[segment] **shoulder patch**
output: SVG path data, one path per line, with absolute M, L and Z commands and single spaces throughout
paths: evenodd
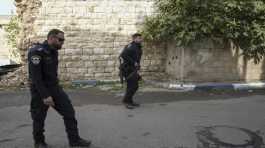
M 30 49 L 30 51 L 34 52 L 35 51 L 39 51 L 37 52 L 43 51 L 43 47 L 39 44 L 34 44 Z
M 41 47 L 37 48 L 37 51 L 42 51 L 43 49 L 44 48 Z
M 37 55 L 33 55 L 31 58 L 31 62 L 35 65 L 38 65 L 40 63 L 41 59 L 41 57 Z

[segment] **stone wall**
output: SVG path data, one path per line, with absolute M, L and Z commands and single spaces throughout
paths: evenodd
M 58 28 L 65 31 L 66 41 L 64 47 L 60 52 L 60 57 L 59 74 L 62 80 L 95 79 L 114 80 L 118 79 L 118 56 L 122 49 L 130 40 L 130 36 L 140 28 L 145 16 L 150 16 L 155 12 L 153 6 L 154 0 L 16 0 L 17 12 L 21 19 L 21 25 L 22 31 L 20 35 L 19 47 L 24 55 L 32 42 L 39 42 L 44 40 L 48 31 L 53 28 Z M 252 81 L 264 79 L 264 61 L 257 65 L 243 58 L 239 49 L 235 49 L 231 46 L 223 46 L 226 44 L 216 44 L 210 41 L 201 41 L 185 48 L 183 53 L 181 48 L 170 45 L 166 46 L 159 44 L 150 46 L 144 45 L 144 53 L 142 61 L 142 72 L 146 78 L 153 78 L 157 76 L 161 76 L 165 79 L 177 80 L 178 81 L 182 79 L 186 82 L 212 82 L 235 81 Z M 164 77 L 165 71 L 171 77 Z
M 232 43 L 229 44 L 214 42 L 210 40 L 205 40 L 194 43 L 189 47 L 183 48 L 177 47 L 171 44 L 168 48 L 167 52 L 166 71 L 171 77 L 173 79 L 179 81 L 182 79 L 186 82 L 211 82 L 246 81 L 257 81 L 261 80 L 265 78 L 264 72 L 265 68 L 264 61 L 263 59 L 259 64 L 254 64 L 253 60 L 249 60 L 245 59 L 242 55 L 242 50 L 234 47 Z
M 89 79 L 105 79 L 109 80 L 118 79 L 118 56 L 124 46 L 130 42 L 130 36 L 138 30 L 145 17 L 151 15 L 153 12 L 153 0 L 107 0 L 50 0 L 17 0 L 18 13 L 22 19 L 22 32 L 20 36 L 19 46 L 25 53 L 29 45 L 33 42 L 43 41 L 46 37 L 48 31 L 53 28 L 58 28 L 64 30 L 66 39 L 64 47 L 60 52 L 60 61 L 59 70 L 61 79 L 66 80 Z M 164 46 L 161 45 L 157 47 L 145 46 L 142 62 L 142 73 L 147 76 L 155 76 L 155 74 L 162 74 L 165 68 L 161 66 L 165 61 L 165 50 L 163 50 Z

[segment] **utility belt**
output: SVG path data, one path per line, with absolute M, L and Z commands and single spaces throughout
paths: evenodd
M 120 69 L 119 77 L 120 75 L 120 78 L 122 84 L 125 79 L 126 81 L 132 78 L 136 79 L 137 81 L 141 80 L 141 76 L 139 75 L 138 70 L 134 65 L 130 65 L 126 63 L 122 63 L 120 66 L 119 70 Z
M 48 81 L 48 82 L 44 80 L 43 84 L 45 85 L 43 86 L 50 87 L 58 87 L 59 85 L 59 81 L 58 80 L 56 81 Z M 29 83 L 28 82 L 29 86 L 37 86 L 37 84 L 35 84 L 32 82 L 33 81 L 29 79 L 28 81 Z

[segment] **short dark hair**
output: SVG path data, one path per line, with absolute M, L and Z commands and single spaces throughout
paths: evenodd
M 64 32 L 58 29 L 53 29 L 51 30 L 50 30 L 47 36 L 47 40 L 50 36 L 55 36 L 60 33 L 63 33 L 64 35 Z
M 143 36 L 139 33 L 136 33 L 132 35 L 133 40 L 134 39 L 138 37 L 139 37 Z

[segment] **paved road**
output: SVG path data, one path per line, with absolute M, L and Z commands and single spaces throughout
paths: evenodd
M 113 93 L 99 90 L 95 88 L 81 89 L 67 90 L 75 106 L 81 135 L 93 141 L 93 148 L 196 148 L 212 148 L 218 146 L 223 148 L 227 147 L 238 146 L 249 148 L 253 147 L 258 148 L 263 147 L 263 141 L 265 129 L 265 119 L 264 115 L 265 109 L 265 91 L 249 92 L 248 91 L 242 92 L 179 92 L 155 90 L 150 90 L 137 93 L 136 99 L 143 104 L 140 108 L 133 110 L 127 110 L 120 104 L 121 96 L 119 92 Z M 0 148 L 28 148 L 32 147 L 32 138 L 31 134 L 32 130 L 28 104 L 30 100 L 29 94 L 27 90 L 0 91 Z M 67 142 L 62 119 L 54 110 L 50 109 L 48 115 L 46 122 L 46 132 L 47 142 L 54 148 L 60 148 L 67 147 Z

